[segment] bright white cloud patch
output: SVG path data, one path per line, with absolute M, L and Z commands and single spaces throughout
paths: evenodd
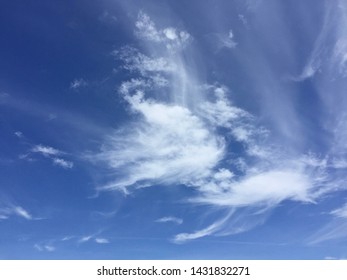
M 167 105 L 154 102 L 143 99 L 142 94 L 126 97 L 133 109 L 142 115 L 143 121 L 126 133 L 121 136 L 116 134 L 108 140 L 103 152 L 99 154 L 99 158 L 107 161 L 111 167 L 122 171 L 121 179 L 100 188 L 102 190 L 119 189 L 124 191 L 128 187 L 138 183 L 138 186 L 147 185 L 148 181 L 159 184 L 171 184 L 180 183 L 189 185 L 200 178 L 210 175 L 211 169 L 220 161 L 224 148 L 223 140 L 210 134 L 204 123 L 185 108 L 178 106 Z
M 258 174 L 247 176 L 240 181 L 234 181 L 229 179 L 215 180 L 209 182 L 202 188 L 203 192 L 203 196 L 194 201 L 216 205 L 240 207 L 252 205 L 276 205 L 282 201 L 288 199 L 296 200 L 306 202 L 312 202 L 310 189 L 315 185 L 311 180 L 311 178 L 300 172 L 291 170 L 272 170 L 267 172 L 262 172 Z

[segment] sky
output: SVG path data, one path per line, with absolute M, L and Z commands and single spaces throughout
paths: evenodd
M 146 1 L 134 0 L 18 1 L 1 2 L 0 16 L 0 259 L 343 259 L 347 258 L 347 78 L 347 3 L 342 0 L 333 1 L 239 0 Z

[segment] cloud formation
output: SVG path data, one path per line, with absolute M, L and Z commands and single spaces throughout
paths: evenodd
M 327 174 L 335 174 L 338 165 L 337 154 L 328 154 L 320 157 L 311 152 L 293 148 L 288 150 L 272 139 L 270 130 L 265 128 L 252 114 L 234 104 L 230 97 L 230 88 L 217 82 L 209 84 L 200 81 L 190 60 L 186 59 L 186 49 L 193 38 L 187 31 L 178 31 L 175 27 L 158 28 L 147 14 L 140 12 L 136 24 L 135 35 L 149 44 L 148 53 L 144 53 L 133 47 L 126 46 L 113 52 L 123 64 L 122 68 L 133 75 L 130 79 L 122 82 L 118 90 L 126 103 L 133 118 L 132 123 L 128 126 L 118 130 L 106 137 L 99 154 L 94 157 L 99 161 L 104 162 L 114 175 L 114 179 L 98 187 L 99 191 L 119 190 L 127 194 L 141 187 L 168 185 L 184 185 L 195 190 L 195 197 L 189 198 L 187 202 L 225 209 L 234 215 L 231 222 L 231 214 L 200 230 L 190 233 L 179 233 L 173 240 L 178 243 L 214 234 L 233 234 L 248 230 L 264 221 L 267 212 L 287 200 L 303 203 L 315 203 L 322 195 L 336 190 L 340 178 Z M 234 48 L 236 44 L 231 29 L 223 42 L 225 47 Z M 294 110 L 287 109 L 289 119 Z M 284 119 L 280 117 L 279 123 L 285 123 Z M 243 222 L 236 222 L 242 217 Z M 253 218 L 258 217 L 259 223 Z M 257 213 L 263 213 L 260 218 Z M 282 137 L 288 134 L 289 129 Z

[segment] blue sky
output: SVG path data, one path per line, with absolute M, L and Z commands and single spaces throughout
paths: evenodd
M 0 17 L 0 259 L 339 259 L 347 257 L 347 157 L 347 101 L 345 91 L 347 84 L 347 4 L 343 1 L 266 1 L 262 0 L 246 1 L 84 1 L 6 1 L 1 4 Z

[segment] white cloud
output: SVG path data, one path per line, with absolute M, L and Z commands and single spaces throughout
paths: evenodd
M 144 76 L 148 77 L 153 75 L 154 73 L 159 72 L 170 73 L 174 71 L 176 66 L 172 61 L 167 59 L 163 57 L 154 57 L 156 58 L 149 57 L 141 53 L 136 49 L 132 47 L 127 46 L 113 52 L 113 55 L 120 58 L 124 64 L 124 68 L 131 71 L 138 71 Z
M 347 203 L 340 208 L 334 210 L 329 213 L 337 217 L 342 218 L 347 218 Z
M 159 33 L 154 23 L 146 13 L 140 12 L 138 16 L 137 22 L 135 24 L 139 33 L 140 36 L 147 39 L 151 41 L 160 42 L 162 41 L 162 37 Z
M 191 37 L 186 31 L 180 31 L 173 27 L 169 27 L 162 29 L 157 29 L 154 23 L 147 14 L 141 12 L 138 14 L 138 18 L 135 24 L 137 29 L 136 32 L 140 38 L 143 38 L 149 41 L 158 43 L 162 43 L 168 50 L 173 51 L 180 49 L 186 45 L 189 41 Z
M 167 39 L 168 38 L 170 40 L 177 40 L 179 36 L 177 33 L 177 32 L 175 28 L 171 28 L 171 27 L 169 28 L 165 28 L 163 31 L 163 32 Z
M 309 245 L 313 245 L 324 242 L 329 240 L 346 238 L 347 236 L 347 221 L 346 219 L 340 220 L 342 219 L 335 219 L 326 225 L 317 232 L 311 236 L 306 240 Z
M 231 215 L 232 214 L 228 214 L 227 216 L 217 221 L 205 228 L 194 232 L 195 233 L 182 233 L 178 234 L 174 237 L 172 241 L 175 243 L 184 243 L 184 242 L 212 235 L 223 227 L 224 223 L 228 220 Z
M 272 170 L 269 171 L 247 176 L 238 181 L 234 181 L 229 179 L 217 181 L 218 180 L 212 180 L 201 187 L 202 193 L 201 197 L 192 200 L 196 202 L 214 205 L 234 207 L 257 206 L 272 206 L 277 204 L 284 200 L 293 200 L 305 202 L 312 202 L 312 190 L 315 185 L 311 178 L 304 173 L 296 170 Z
M 37 153 L 42 155 L 45 157 L 50 159 L 54 165 L 59 166 L 66 169 L 70 169 L 73 168 L 73 162 L 66 160 L 64 160 L 66 159 L 55 157 L 60 155 L 60 156 L 65 154 L 65 153 L 59 150 L 49 146 L 37 145 L 31 149 L 32 154 L 33 153 Z M 32 160 L 29 156 L 31 154 L 26 154 L 20 156 L 21 159 Z
M 247 19 L 243 14 L 239 14 L 238 17 L 240 21 L 241 21 L 244 26 L 248 27 L 248 23 Z
M 307 239 L 308 243 L 312 245 L 335 239 L 342 239 L 347 237 L 347 203 L 346 203 L 339 208 L 333 210 L 328 213 L 334 217 L 334 219 L 328 223 L 315 233 Z
M 6 205 L 1 208 L 0 209 L 0 219 L 7 219 L 11 217 L 12 216 L 18 216 L 27 220 L 32 220 L 34 219 L 32 215 L 26 210 L 23 207 L 10 204 Z
M 92 239 L 94 235 L 87 235 L 89 236 L 84 236 L 79 239 L 78 242 L 80 243 L 84 243 Z
M 91 241 L 95 241 L 96 243 L 103 244 L 109 243 L 109 240 L 105 238 L 96 237 L 101 234 L 102 231 L 101 230 L 97 232 L 92 234 L 79 237 L 76 237 L 78 243 L 85 243 Z M 75 237 L 73 236 L 69 237 L 65 240 L 69 240 Z
M 233 104 L 230 99 L 230 92 L 227 87 L 220 85 L 200 86 L 193 67 L 185 59 L 180 53 L 170 53 L 170 46 L 181 46 L 189 37 L 183 40 L 184 33 L 172 27 L 161 29 L 157 28 L 152 20 L 144 13 L 139 13 L 136 24 L 138 36 L 154 43 L 164 43 L 165 51 L 154 47 L 150 55 L 145 55 L 134 49 L 126 47 L 116 53 L 125 64 L 123 68 L 138 76 L 122 83 L 119 90 L 135 116 L 132 124 L 116 131 L 106 137 L 100 152 L 93 159 L 104 162 L 113 173 L 114 179 L 98 187 L 99 191 L 119 190 L 128 193 L 133 189 L 157 185 L 175 185 L 182 184 L 195 189 L 196 196 L 188 201 L 195 203 L 200 203 L 219 209 L 240 212 L 244 209 L 257 209 L 258 213 L 266 213 L 284 201 L 289 200 L 305 203 L 314 203 L 317 198 L 335 189 L 335 182 L 325 174 L 327 168 L 332 167 L 328 157 L 320 158 L 310 153 L 306 154 L 295 147 L 289 153 L 284 144 L 271 143 L 269 132 L 261 126 L 256 118 L 246 111 Z M 266 220 L 266 215 L 249 215 L 245 214 L 239 215 L 243 221 L 237 219 L 231 220 L 229 215 L 205 228 L 191 233 L 181 233 L 174 238 L 174 242 L 182 242 L 210 235 L 223 234 L 233 234 L 248 230 Z M 286 139 L 291 144 L 290 140 L 296 137 L 301 127 L 294 111 L 288 104 L 292 101 L 286 98 L 283 105 L 271 102 L 270 112 L 279 128 L 280 140 Z M 154 93 L 161 85 L 152 80 L 152 75 L 163 79 L 166 87 L 159 92 L 169 91 L 169 98 L 157 97 Z M 235 48 L 234 35 L 231 30 L 221 38 L 225 47 Z M 258 83 L 263 87 L 269 80 L 272 90 L 282 89 L 273 80 L 274 76 L 266 70 L 266 75 L 272 76 Z M 156 222 L 174 222 L 173 217 L 164 217 Z M 272 101 L 274 96 L 271 92 L 267 98 Z M 319 67 L 314 64 L 310 63 L 310 67 Z M 256 216 L 257 220 L 247 216 Z
M 212 48 L 213 53 L 217 53 L 223 50 L 224 49 L 232 49 L 236 48 L 237 44 L 235 40 L 233 31 L 231 29 L 227 32 L 217 32 L 206 34 L 205 37 L 207 40 L 206 44 Z
M 52 252 L 56 250 L 56 248 L 54 246 L 50 245 L 44 245 L 36 244 L 35 243 L 34 248 L 37 250 L 41 252 L 45 251 L 48 252 Z
M 43 247 L 37 244 L 36 245 L 35 243 L 34 248 L 39 251 L 43 251 L 44 250 Z
M 88 84 L 84 79 L 80 78 L 81 79 L 74 79 L 70 84 L 70 88 L 74 90 L 76 90 L 82 87 L 86 87 Z
M 14 210 L 14 213 L 21 217 L 22 217 L 28 220 L 32 220 L 33 218 L 30 213 L 21 207 L 19 206 L 15 207 L 14 206 L 13 212 Z
M 234 40 L 234 35 L 232 30 L 229 30 L 228 34 L 226 36 L 224 35 L 220 37 L 221 42 L 223 47 L 229 48 L 230 49 L 235 48 L 237 44 Z
M 44 247 L 48 252 L 52 252 L 56 250 L 56 248 L 50 245 L 45 245 Z
M 209 121 L 212 125 L 231 128 L 236 122 L 238 120 L 249 118 L 251 115 L 245 111 L 235 106 L 232 106 L 230 102 L 226 96 L 228 89 L 224 86 L 214 86 L 208 85 L 204 87 L 207 91 L 208 97 L 214 99 L 213 101 L 205 101 L 201 103 L 200 108 L 201 112 L 201 116 Z
M 344 1 L 335 1 L 333 2 L 326 2 L 324 20 L 322 27 L 314 45 L 312 52 L 300 76 L 292 79 L 296 81 L 301 81 L 315 76 L 316 72 L 321 72 L 330 79 L 334 79 L 339 76 L 345 78 L 347 75 L 347 42 L 346 38 L 347 32 L 347 28 L 345 28 L 347 21 L 346 15 L 347 7 Z
M 347 167 L 347 160 L 343 158 L 334 158 L 333 160 L 332 158 L 331 166 L 336 169 L 346 169 Z
M 54 148 L 47 146 L 40 145 L 36 145 L 30 150 L 35 153 L 39 153 L 46 157 L 59 155 L 63 153 L 62 152 Z
M 162 223 L 173 222 L 171 223 L 182 224 L 183 222 L 183 220 L 179 218 L 171 216 L 167 216 L 156 220 L 155 222 Z
M 96 238 L 95 241 L 96 243 L 101 244 L 107 244 L 111 242 L 107 239 L 105 238 L 104 238 Z
M 62 238 L 61 241 L 68 241 L 76 237 L 74 236 L 66 236 Z
M 53 158 L 53 162 L 54 164 L 62 167 L 66 169 L 71 169 L 73 166 L 74 165 L 73 162 L 68 161 L 60 158 Z
M 148 180 L 163 184 L 180 183 L 189 185 L 200 178 L 204 178 L 210 174 L 211 170 L 220 160 L 224 151 L 224 141 L 209 132 L 203 122 L 184 107 L 157 103 L 143 98 L 142 94 L 125 97 L 131 105 L 134 111 L 140 113 L 143 119 L 138 125 L 127 131 L 122 130 L 122 137 L 117 132 L 107 140 L 107 144 L 97 158 L 107 162 L 110 167 L 121 171 L 123 175 L 118 175 L 117 180 L 100 188 L 104 190 L 118 189 L 123 190 L 131 185 L 144 183 Z
M 13 134 L 15 134 L 15 136 L 19 137 L 17 138 L 22 138 L 23 137 L 23 133 L 21 131 L 17 131 Z

